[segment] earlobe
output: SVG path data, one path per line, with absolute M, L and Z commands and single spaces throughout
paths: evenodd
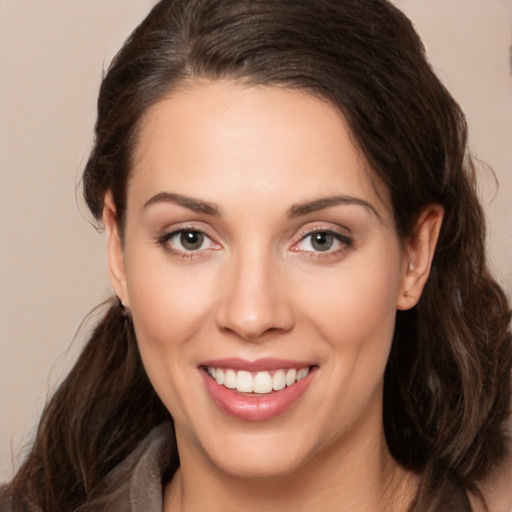
M 432 204 L 426 206 L 420 214 L 416 226 L 414 238 L 407 241 L 405 245 L 401 285 L 398 292 L 397 303 L 397 309 L 404 310 L 410 309 L 418 303 L 420 297 L 429 275 L 444 214 L 444 208 L 438 204 Z
M 104 199 L 103 216 L 102 216 L 107 238 L 107 246 L 106 246 L 109 275 L 112 288 L 122 304 L 129 307 L 124 264 L 124 257 L 123 246 L 119 232 L 116 209 L 111 192 L 107 191 Z

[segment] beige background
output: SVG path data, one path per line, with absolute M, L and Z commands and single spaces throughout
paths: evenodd
M 153 0 L 0 0 L 0 481 L 8 479 L 19 462 L 20 449 L 31 439 L 39 413 L 48 393 L 65 373 L 76 354 L 87 328 L 71 343 L 83 316 L 110 294 L 103 254 L 104 239 L 89 225 L 87 212 L 75 191 L 91 140 L 97 91 L 103 70 L 125 37 L 153 4 Z M 412 18 L 425 42 L 435 68 L 468 114 L 473 148 L 476 154 L 493 167 L 501 184 L 498 192 L 490 173 L 483 169 L 480 184 L 490 223 L 490 257 L 501 280 L 512 297 L 512 150 L 512 82 L 509 50 L 512 40 L 512 2 L 508 0 L 394 0 Z

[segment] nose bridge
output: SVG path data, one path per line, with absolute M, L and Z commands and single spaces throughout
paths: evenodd
M 218 311 L 218 319 L 219 327 L 236 333 L 241 337 L 248 340 L 254 340 L 271 331 L 289 331 L 293 325 L 293 309 L 285 290 L 282 286 L 282 268 L 276 256 L 270 251 L 255 242 L 235 252 L 229 264 L 225 282 L 225 292 Z

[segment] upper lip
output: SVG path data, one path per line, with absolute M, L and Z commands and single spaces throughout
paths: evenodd
M 211 360 L 200 362 L 199 367 L 223 368 L 227 368 L 235 370 L 243 370 L 251 372 L 265 371 L 269 371 L 281 369 L 288 369 L 293 368 L 298 369 L 313 366 L 313 364 L 309 361 L 301 361 L 269 358 L 265 358 L 254 360 L 247 360 L 239 358 L 225 358 L 221 359 Z

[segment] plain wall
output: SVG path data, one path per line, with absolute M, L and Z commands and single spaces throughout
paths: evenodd
M 110 294 L 105 265 L 103 238 L 88 223 L 89 216 L 76 190 L 92 137 L 97 93 L 103 70 L 124 39 L 153 4 L 153 0 L 0 0 L 0 481 L 8 479 L 19 462 L 20 450 L 32 437 L 37 420 L 48 393 L 66 372 L 80 348 L 83 334 L 72 340 L 83 317 Z M 512 296 L 512 209 L 509 202 L 512 195 L 512 82 L 509 58 L 512 39 L 512 3 L 508 0 L 396 0 L 396 4 L 410 15 L 423 38 L 435 68 L 468 115 L 472 146 L 477 156 L 491 165 L 501 183 L 498 192 L 490 172 L 483 168 L 480 185 L 490 224 L 489 250 L 493 265 L 508 292 Z

